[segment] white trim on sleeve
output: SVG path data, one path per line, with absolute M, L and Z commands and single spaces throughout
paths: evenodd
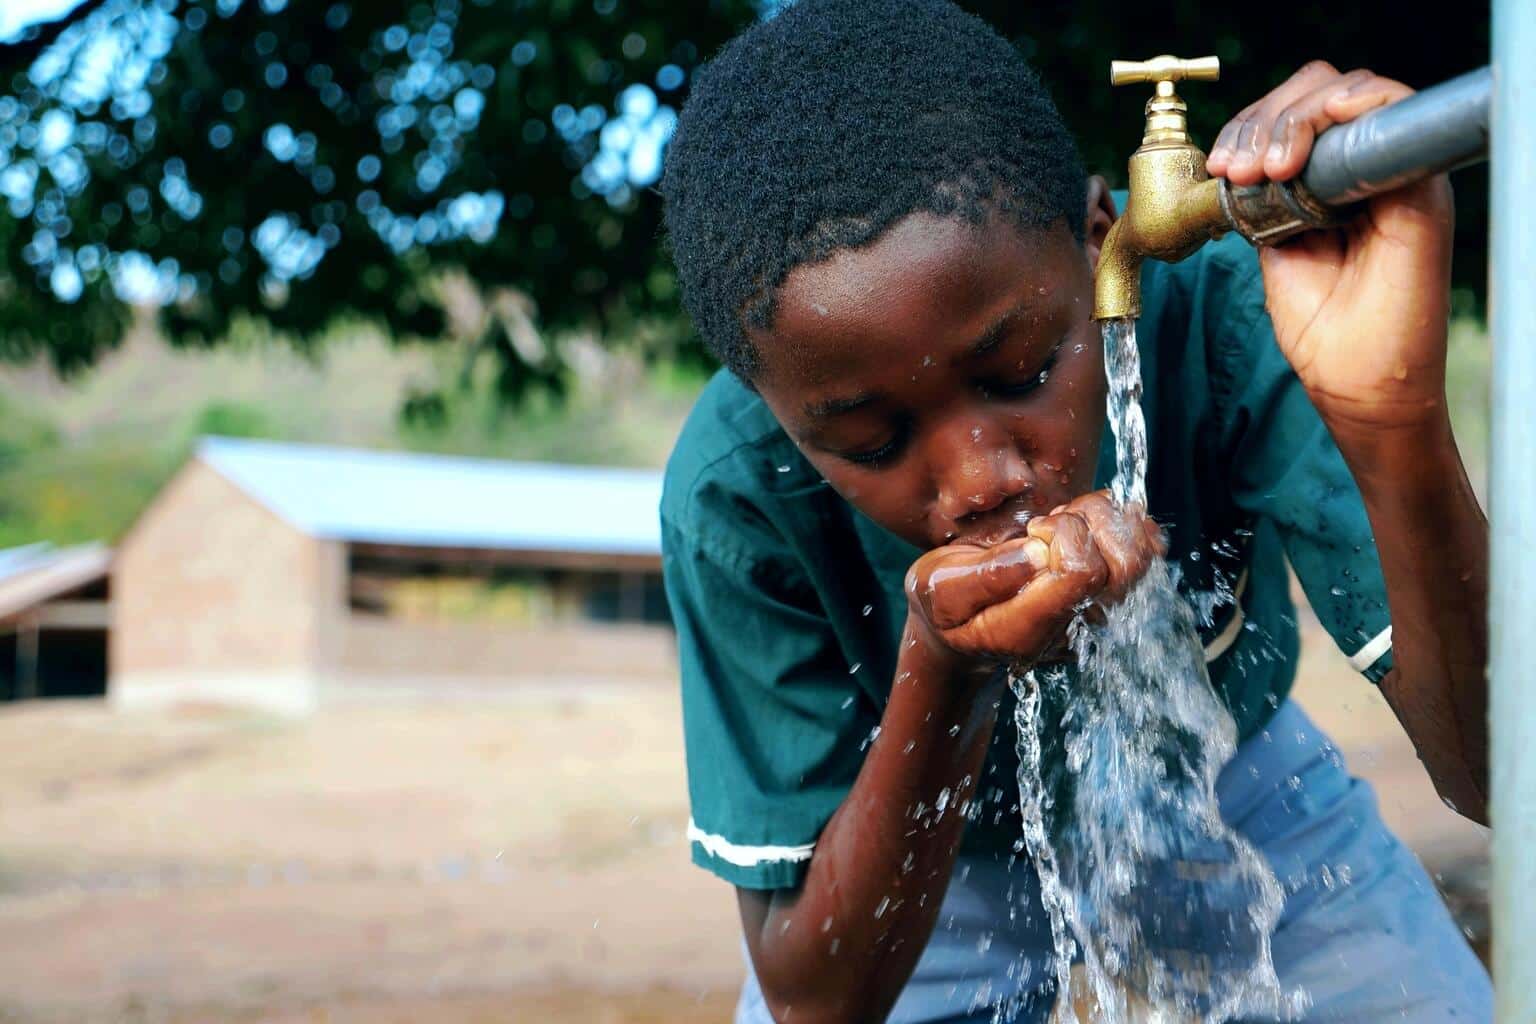
M 1349 663 L 1358 672 L 1364 673 L 1392 648 L 1392 628 L 1389 624 L 1385 629 L 1365 644 L 1353 655 L 1349 657 Z
M 720 836 L 703 832 L 690 817 L 687 828 L 687 837 L 690 841 L 699 843 L 709 854 L 739 867 L 753 867 L 767 863 L 788 862 L 792 863 L 810 860 L 815 842 L 796 846 L 761 845 L 757 846 L 734 844 Z

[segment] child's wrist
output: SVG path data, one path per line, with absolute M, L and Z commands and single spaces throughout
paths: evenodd
M 910 610 L 904 636 L 897 682 L 916 681 L 926 678 L 939 683 L 951 692 L 969 695 L 993 682 L 998 674 L 996 661 L 956 650 L 948 645 L 919 612 Z

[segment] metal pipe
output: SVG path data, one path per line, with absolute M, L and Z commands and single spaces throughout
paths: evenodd
M 1433 87 L 1319 134 L 1303 174 L 1291 182 L 1238 186 L 1222 182 L 1222 212 L 1231 227 L 1255 245 L 1274 245 L 1305 231 L 1335 226 L 1355 216 L 1354 204 L 1372 196 L 1394 190 L 1426 177 L 1487 159 L 1493 78 L 1491 68 L 1485 67 Z
M 1321 133 L 1300 180 L 1312 196 L 1325 205 L 1337 206 L 1394 190 L 1419 179 L 1484 159 L 1489 145 L 1489 113 L 1492 84 L 1492 69 L 1484 67 L 1420 92 L 1403 100 Z
M 1493 346 L 1490 494 L 1491 501 L 1490 668 L 1493 974 L 1496 987 L 1496 1019 L 1503 1024 L 1525 1024 L 1536 1019 L 1536 862 L 1536 688 L 1529 679 L 1536 661 L 1536 633 L 1530 620 L 1536 605 L 1536 432 L 1536 407 L 1528 397 L 1536 382 L 1536 293 L 1530 285 L 1531 268 L 1536 265 L 1536 50 L 1536 4 L 1528 0 L 1494 0 L 1492 22 L 1494 135 L 1491 174 L 1490 306 Z

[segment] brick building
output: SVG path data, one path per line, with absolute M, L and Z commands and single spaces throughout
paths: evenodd
M 34 698 L 100 696 L 106 688 L 108 627 L 110 611 L 108 587 L 111 552 L 105 546 L 93 543 L 64 548 L 39 543 L 0 551 L 0 700 L 21 700 Z
M 207 437 L 118 545 L 113 567 L 109 697 L 120 708 L 193 701 L 232 702 L 299 714 L 330 700 L 408 693 L 507 693 L 519 687 L 670 674 L 675 651 L 660 586 L 659 473 L 647 471 L 547 465 Z

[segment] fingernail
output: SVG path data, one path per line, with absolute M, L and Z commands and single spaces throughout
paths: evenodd
M 1286 153 L 1286 147 L 1280 143 L 1274 143 L 1267 149 L 1266 160 L 1276 162 L 1283 160 Z

